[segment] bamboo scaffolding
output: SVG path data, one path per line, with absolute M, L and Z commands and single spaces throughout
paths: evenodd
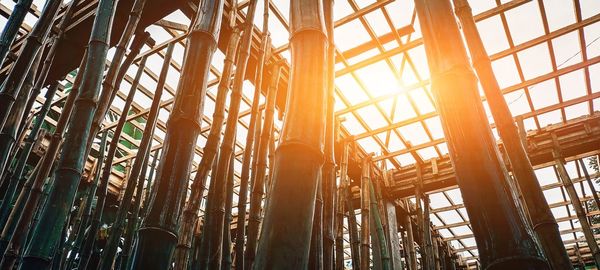
M 71 91 L 68 96 L 45 154 L 36 166 L 33 172 L 27 180 L 21 190 L 0 237 L 0 242 L 4 256 L 3 260 L 12 260 L 7 265 L 13 264 L 20 256 L 21 251 L 27 239 L 29 229 L 33 219 L 36 215 L 38 203 L 43 195 L 42 190 L 45 180 L 49 173 L 55 160 L 61 145 L 66 128 L 69 121 L 76 97 L 78 96 L 80 87 L 87 61 L 87 57 L 84 57 L 80 65 L 79 72 L 76 77 Z
M 547 259 L 553 269 L 573 269 L 560 235 L 557 223 L 548 205 L 530 161 L 525 148 L 520 139 L 519 133 L 507 104 L 499 86 L 493 71 L 491 62 L 485 49 L 474 20 L 470 6 L 466 0 L 453 0 L 456 12 L 460 20 L 465 39 L 472 58 L 473 66 L 480 80 L 499 133 L 506 151 L 516 183 L 523 194 L 524 203 L 534 232 Z
M 263 70 L 267 60 L 269 59 L 267 50 L 270 48 L 270 39 L 268 31 L 269 13 L 270 0 L 265 0 L 263 6 L 263 20 L 261 44 L 258 57 L 258 65 L 256 70 L 255 87 L 251 109 L 251 114 L 242 162 L 242 170 L 241 174 L 238 204 L 238 225 L 236 228 L 236 270 L 243 270 L 245 266 L 244 246 L 244 242 L 246 230 L 245 221 L 249 189 L 251 163 L 258 164 L 257 152 L 255 152 L 259 143 L 257 139 L 260 135 L 260 122 L 259 102 L 263 83 Z M 255 171 L 253 170 L 253 177 Z
M 66 267 L 68 269 L 74 268 L 75 261 L 77 254 L 81 260 L 80 250 L 85 239 L 86 229 L 91 222 L 92 208 L 93 199 L 96 197 L 96 193 L 99 184 L 102 168 L 103 161 L 105 157 L 105 153 L 108 135 L 108 131 L 103 132 L 98 154 L 96 161 L 97 166 L 95 168 L 93 181 L 90 187 L 86 198 L 85 209 L 83 209 L 83 216 L 81 224 L 77 230 L 76 237 L 73 246 L 70 251 L 69 256 L 67 260 Z
M 0 88 L 0 130 L 3 129 L 12 107 L 17 97 L 21 94 L 29 95 L 29 93 L 21 93 L 22 86 L 28 73 L 29 73 L 36 56 L 42 47 L 51 28 L 55 17 L 63 1 L 58 0 L 48 0 L 38 20 L 32 30 L 27 37 L 18 57 Z
M 127 186 L 124 193 L 115 222 L 114 222 L 107 242 L 102 254 L 102 258 L 99 269 L 111 270 L 117 250 L 124 228 L 127 215 L 130 209 L 138 178 L 141 177 L 140 174 L 146 153 L 150 149 L 159 111 L 161 99 L 170 65 L 171 58 L 175 43 L 170 43 L 165 54 L 163 65 L 161 70 L 151 106 L 151 111 L 145 126 L 143 136 L 130 174 L 127 180 Z M 123 110 L 123 114 L 122 118 L 126 119 L 128 110 Z M 129 92 L 135 92 L 133 88 Z M 135 93 L 130 93 L 131 97 Z M 138 69 L 143 71 L 143 68 Z
M 326 81 L 325 75 L 327 47 L 327 37 L 323 20 L 322 2 L 318 0 L 308 0 L 304 1 L 290 1 L 290 43 L 292 58 L 290 83 L 284 124 L 275 156 L 275 163 L 273 167 L 270 194 L 268 198 L 264 221 L 254 267 L 259 269 L 268 268 L 307 268 L 310 246 L 310 241 L 318 180 L 323 162 L 323 148 L 325 132 L 326 98 Z
M 205 218 L 206 230 L 203 231 L 200 249 L 200 269 L 217 269 L 221 268 L 221 259 L 222 255 L 221 244 L 223 240 L 224 209 L 225 205 L 227 172 L 229 167 L 230 157 L 234 150 L 236 137 L 236 130 L 238 122 L 240 106 L 242 98 L 243 83 L 245 76 L 250 50 L 254 25 L 253 23 L 258 0 L 250 0 L 247 14 L 236 63 L 236 71 L 231 92 L 225 131 L 219 151 L 217 170 L 210 184 L 208 198 L 210 202 L 206 212 Z M 254 131 L 249 131 L 249 135 Z
M 360 269 L 370 269 L 371 260 L 370 257 L 370 228 L 371 210 L 370 212 L 371 202 L 372 198 L 370 198 L 370 168 L 371 164 L 370 159 L 370 155 L 369 157 L 364 158 L 362 163 L 361 182 L 360 192 L 361 204 L 361 219 L 360 242 L 361 248 L 360 252 L 361 262 Z
M 269 87 L 267 93 L 265 112 L 264 120 L 260 139 L 258 143 L 258 149 L 255 154 L 257 161 L 257 170 L 253 172 L 254 181 L 252 185 L 252 192 L 250 198 L 247 241 L 245 254 L 245 268 L 251 269 L 255 256 L 261 218 L 261 206 L 265 190 L 267 162 L 267 154 L 269 145 L 272 140 L 272 133 L 278 85 L 280 79 L 282 66 L 279 64 L 273 64 L 271 67 L 271 75 Z
M 203 150 L 203 154 L 191 187 L 191 194 L 183 210 L 181 225 L 179 231 L 179 238 L 175 253 L 175 268 L 181 270 L 188 269 L 194 227 L 198 220 L 197 216 L 206 187 L 206 182 L 211 168 L 215 162 L 220 141 L 225 118 L 225 110 L 227 97 L 233 72 L 233 65 L 236 58 L 237 51 L 240 35 L 239 28 L 231 26 L 234 28 L 229 40 L 222 74 L 219 82 L 215 104 L 215 110 L 213 114 L 213 119 L 210 131 L 205 146 Z
M 106 199 L 107 191 L 111 174 L 112 174 L 112 164 L 117 152 L 122 132 L 127 120 L 127 115 L 133 102 L 134 97 L 140 82 L 147 59 L 147 57 L 143 57 L 140 61 L 139 66 L 133 81 L 127 98 L 123 107 L 123 113 L 120 117 L 114 131 L 103 166 L 100 181 L 101 184 L 98 193 L 97 206 L 94 213 L 94 217 L 91 224 L 90 229 L 82 250 L 79 267 L 83 269 L 87 267 L 92 255 L 95 243 L 96 235 L 100 227 L 100 222 L 102 218 Z M 149 37 L 149 33 L 145 32 L 134 39 L 133 48 L 141 47 Z
M 139 231 L 139 237 L 132 269 L 145 269 L 154 268 L 165 269 L 170 266 L 173 254 L 178 241 L 177 230 L 180 219 L 181 209 L 186 195 L 189 174 L 193 153 L 193 148 L 200 131 L 210 63 L 217 44 L 223 4 L 222 0 L 217 1 L 201 0 L 198 6 L 203 8 L 198 10 L 197 14 L 187 38 L 187 46 L 182 71 L 172 112 L 168 121 L 163 153 L 157 173 L 155 186 L 148 212 Z
M 135 51 L 131 50 L 129 56 L 122 65 L 121 62 L 126 52 L 127 45 L 133 36 L 141 17 L 142 13 L 147 0 L 135 0 L 129 14 L 125 28 L 122 32 L 119 40 L 115 48 L 115 52 L 109 67 L 107 73 L 102 82 L 102 91 L 98 102 L 97 109 L 95 113 L 90 131 L 90 135 L 87 142 L 87 148 L 86 153 L 89 153 L 91 144 L 96 135 L 99 131 L 102 123 L 120 87 L 120 84 L 127 70 L 135 57 L 139 53 L 139 49 Z
M 2 66 L 10 50 L 10 48 L 15 39 L 24 20 L 32 4 L 33 0 L 19 0 L 14 7 L 12 12 L 9 17 L 4 27 L 0 36 L 0 66 Z
M 41 213 L 39 222 L 33 230 L 32 242 L 37 243 L 28 247 L 23 258 L 21 269 L 25 270 L 32 269 L 44 269 L 49 267 L 49 263 L 56 250 L 56 244 L 61 235 L 56 231 L 63 228 L 62 223 L 66 218 L 75 198 L 75 192 L 79 183 L 84 163 L 85 146 L 96 107 L 96 101 L 100 88 L 100 84 L 104 68 L 113 16 L 116 5 L 115 0 L 100 0 L 88 48 L 86 69 L 81 82 L 81 90 L 74 105 L 72 117 L 69 124 L 71 132 L 67 133 L 60 158 L 57 164 L 57 168 L 54 174 L 55 181 L 49 195 L 48 202 Z
M 36 75 L 35 71 L 28 74 L 23 85 L 23 89 L 28 92 L 19 95 L 11 111 L 4 128 L 0 133 L 0 171 L 0 177 L 4 177 L 4 180 L 2 184 L 3 193 L 2 200 L 0 207 L 0 226 L 4 226 L 8 217 L 13 199 L 18 187 L 19 181 L 12 178 L 11 166 L 8 164 L 11 159 L 11 153 L 15 145 L 17 133 L 19 126 L 19 121 L 24 113 L 25 106 L 28 98 L 27 94 L 33 86 L 34 78 Z M 32 66 L 37 66 L 40 57 L 38 55 L 36 60 Z
M 469 66 L 469 62 L 449 0 L 416 0 L 415 4 L 424 39 L 427 57 L 432 76 L 432 90 L 449 148 L 449 152 L 457 177 L 466 209 L 468 213 L 479 251 L 480 260 L 483 268 L 491 270 L 498 269 L 549 269 L 546 261 L 541 255 L 533 238 L 531 231 L 519 214 L 515 204 L 507 188 L 506 169 L 500 160 L 477 88 L 477 80 Z

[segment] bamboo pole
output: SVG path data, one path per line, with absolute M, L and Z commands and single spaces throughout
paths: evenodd
M 251 110 L 251 114 L 243 157 L 238 204 L 238 225 L 236 228 L 236 270 L 243 270 L 245 265 L 244 246 L 244 242 L 246 230 L 245 221 L 249 187 L 249 183 L 251 163 L 258 164 L 257 159 L 257 152 L 253 151 L 257 149 L 259 135 L 260 133 L 260 119 L 259 106 L 260 96 L 263 84 L 263 70 L 268 58 L 267 51 L 270 46 L 270 39 L 268 31 L 269 12 L 270 0 L 265 0 L 263 6 L 263 20 L 261 45 L 258 57 L 258 64 L 256 72 L 255 88 Z
M 25 18 L 32 4 L 33 0 L 19 0 L 13 8 L 12 12 L 9 17 L 5 24 L 0 37 L 0 66 L 3 66 L 3 63 L 9 51 L 11 46 L 14 41 Z
M 381 196 L 376 196 L 375 189 L 372 181 L 369 181 L 369 195 L 371 199 L 370 205 L 370 209 L 374 222 L 379 245 L 378 246 L 381 258 L 381 270 L 392 270 L 390 255 L 384 230 L 381 216 L 376 198 Z
M 27 95 L 32 87 L 36 73 L 32 72 L 27 75 L 22 88 L 27 92 L 18 96 L 15 105 L 12 109 L 5 126 L 0 133 L 0 176 L 3 180 L 0 189 L 2 192 L 2 200 L 0 216 L 0 226 L 4 226 L 8 214 L 10 210 L 14 195 L 17 190 L 18 181 L 12 179 L 12 174 L 14 162 L 13 156 L 15 155 L 16 149 L 12 148 L 19 148 L 19 145 L 15 145 L 17 138 L 16 138 L 19 127 L 19 120 L 25 112 L 24 111 L 28 97 Z M 32 66 L 37 66 L 41 56 L 37 56 Z
M 140 61 L 139 66 L 131 86 L 123 108 L 123 112 L 119 119 L 114 131 L 108 150 L 102 171 L 100 181 L 101 185 L 98 194 L 97 205 L 87 238 L 83 246 L 79 268 L 86 269 L 92 254 L 97 232 L 100 227 L 100 223 L 103 214 L 107 191 L 113 166 L 112 164 L 118 149 L 118 147 L 123 129 L 127 121 L 127 116 L 133 102 L 145 66 L 146 65 L 147 57 L 143 57 Z M 134 42 L 140 46 L 149 38 L 149 34 L 146 32 L 141 34 L 139 39 L 134 39 Z
M 326 87 L 325 69 L 326 65 L 327 36 L 324 27 L 322 5 L 320 0 L 290 1 L 290 44 L 292 57 L 290 85 L 286 107 L 286 117 L 275 156 L 270 193 L 268 198 L 263 227 L 255 263 L 256 268 L 305 268 L 307 265 L 318 180 L 323 162 L 323 147 L 325 131 Z
M 583 160 L 584 159 L 579 159 L 578 161 L 580 165 L 585 178 L 587 182 L 595 202 L 599 210 L 600 208 L 600 199 L 597 192 L 593 182 L 590 176 L 586 167 L 586 165 Z
M 100 88 L 100 84 L 104 68 L 113 16 L 116 5 L 115 0 L 100 0 L 89 44 L 87 66 L 81 82 L 81 90 L 75 103 L 73 111 L 73 117 L 70 121 L 70 128 L 71 132 L 67 133 L 61 156 L 54 174 L 55 184 L 50 193 L 46 207 L 42 210 L 39 222 L 33 231 L 32 242 L 37 243 L 28 247 L 24 256 L 21 266 L 22 270 L 35 269 L 44 269 L 48 267 L 56 248 L 56 243 L 60 235 L 56 230 L 62 228 L 60 221 L 64 221 L 73 203 L 84 163 L 83 154 L 85 154 L 85 143 L 87 139 L 96 107 L 96 101 Z
M 334 92 L 335 87 L 334 82 L 335 76 L 334 72 L 335 58 L 333 10 L 334 0 L 324 0 L 323 5 L 325 24 L 328 38 L 327 57 L 326 76 L 327 80 L 326 84 L 327 98 L 325 143 L 324 152 L 325 160 L 322 171 L 322 182 L 321 182 L 323 197 L 323 256 L 323 270 L 331 270 L 334 268 L 334 246 L 335 242 L 334 227 L 336 192 L 336 169 L 334 147 L 336 132 L 334 114 L 335 99 Z
M 432 231 L 430 217 L 430 202 L 428 194 L 423 194 L 423 220 L 422 225 L 424 250 L 426 261 L 426 269 L 435 270 L 435 253 L 432 242 L 433 242 L 432 235 Z
M 371 213 L 370 209 L 371 205 L 370 191 L 370 155 L 369 157 L 364 158 L 362 163 L 361 184 L 360 192 L 361 204 L 361 223 L 360 238 L 361 248 L 360 252 L 361 262 L 360 269 L 370 269 L 370 223 Z
M 30 33 L 29 33 L 17 59 L 14 63 L 5 80 L 0 87 L 0 130 L 3 129 L 17 96 L 21 93 L 23 83 L 35 59 L 51 29 L 56 14 L 63 1 L 57 0 L 49 0 L 44 7 L 41 15 Z
M 107 73 L 102 82 L 102 91 L 100 95 L 96 112 L 93 119 L 89 137 L 87 142 L 88 152 L 92 142 L 98 132 L 113 101 L 120 86 L 120 84 L 129 66 L 133 62 L 127 62 L 133 60 L 133 57 L 128 57 L 122 66 L 120 61 L 125 57 L 126 47 L 133 35 L 141 18 L 142 12 L 146 3 L 146 0 L 135 0 L 129 14 L 127 22 L 118 42 L 115 48 L 115 52 L 109 67 Z M 132 50 L 129 55 L 136 56 L 139 52 L 139 50 L 135 51 Z
M 349 212 L 348 216 L 349 236 L 351 248 L 351 252 L 352 264 L 353 269 L 360 269 L 361 264 L 360 249 L 361 249 L 360 244 L 360 240 L 358 227 L 357 220 L 352 200 L 351 192 L 348 188 L 345 195 L 346 197 L 346 206 Z
M 234 182 L 234 168 L 235 154 L 231 154 L 230 161 L 227 177 L 226 190 L 225 215 L 224 219 L 223 236 L 222 247 L 223 253 L 221 266 L 221 270 L 227 270 L 231 269 L 232 264 L 231 233 L 232 211 L 233 204 Z
M 206 186 L 208 175 L 215 160 L 221 138 L 222 129 L 224 125 L 226 101 L 233 72 L 233 65 L 236 58 L 236 53 L 240 36 L 239 28 L 234 28 L 229 40 L 222 74 L 219 82 L 215 104 L 215 109 L 213 115 L 213 120 L 209 134 L 204 148 L 202 157 L 192 184 L 190 196 L 183 210 L 181 225 L 179 231 L 179 238 L 175 253 L 175 268 L 181 270 L 187 270 L 189 264 L 190 252 L 193 236 L 193 231 L 198 219 L 197 215 L 199 210 Z
M 254 173 L 254 182 L 252 186 L 252 193 L 250 197 L 250 202 L 248 224 L 248 230 L 245 257 L 245 269 L 251 269 L 255 256 L 261 218 L 261 206 L 265 190 L 267 159 L 267 153 L 272 134 L 275 109 L 278 86 L 281 74 L 281 64 L 275 64 L 271 66 L 271 77 L 267 95 L 265 113 L 261 136 L 259 142 L 258 150 L 255 154 L 257 161 L 257 169 Z
M 552 268 L 557 269 L 573 269 L 560 235 L 557 223 L 549 207 L 532 166 L 510 111 L 495 77 L 490 60 L 477 29 L 470 6 L 466 0 L 454 0 L 455 10 L 460 20 L 463 31 L 472 59 L 473 66 L 480 80 L 499 133 L 508 156 L 515 179 L 522 193 L 526 209 L 534 231 L 542 249 Z
M 6 224 L 3 229 L 0 237 L 1 251 L 4 256 L 4 260 L 12 260 L 12 265 L 18 258 L 27 238 L 30 225 L 36 214 L 36 210 L 42 194 L 42 190 L 45 180 L 49 173 L 55 160 L 62 143 L 63 136 L 70 118 L 72 109 L 80 87 L 87 61 L 87 57 L 84 57 L 80 65 L 79 72 L 76 77 L 71 91 L 68 96 L 45 154 L 39 162 L 31 175 L 25 183 L 10 214 Z
M 553 151 L 553 155 L 556 167 L 564 187 L 579 221 L 587 244 L 590 249 L 592 256 L 597 267 L 600 267 L 600 249 L 595 238 L 594 233 L 592 230 L 586 213 L 582 206 L 582 203 L 574 187 L 574 185 L 564 165 L 565 161 L 557 145 Z
M 91 220 L 92 208 L 93 199 L 95 198 L 101 174 L 103 161 L 105 157 L 106 144 L 107 144 L 108 131 L 104 131 L 102 137 L 99 149 L 99 154 L 97 158 L 97 166 L 94 172 L 94 176 L 93 181 L 86 198 L 85 209 L 82 211 L 84 212 L 81 224 L 77 229 L 76 238 L 73 245 L 72 249 L 70 251 L 69 257 L 66 265 L 67 269 L 72 269 L 74 265 L 77 254 L 81 260 L 81 256 L 80 252 L 82 244 L 85 239 L 86 229 Z
M 146 152 L 151 147 L 153 131 L 156 125 L 161 101 L 161 97 L 165 86 L 166 78 L 168 72 L 175 43 L 170 43 L 165 54 L 163 65 L 160 73 L 151 107 L 150 113 L 144 129 L 144 135 L 141 140 L 131 172 L 127 181 L 127 186 L 124 193 L 115 222 L 114 222 L 106 245 L 102 254 L 102 258 L 99 269 L 111 270 L 119 243 L 124 229 L 126 217 L 129 211 L 135 190 L 137 181 L 140 176 Z M 128 110 L 123 110 L 122 118 L 126 119 Z M 131 90 L 130 96 L 133 96 L 134 89 Z M 143 67 L 139 69 L 143 71 Z
M 168 121 L 163 153 L 157 174 L 156 185 L 147 216 L 144 220 L 139 231 L 139 237 L 132 269 L 148 269 L 152 268 L 165 269 L 170 266 L 175 248 L 177 244 L 177 229 L 180 218 L 182 204 L 185 200 L 191 163 L 193 155 L 193 148 L 200 131 L 210 63 L 217 44 L 223 6 L 223 0 L 216 1 L 202 0 L 199 4 L 199 10 L 192 26 L 186 42 L 187 48 L 182 71 L 172 112 Z
M 407 266 L 409 266 L 409 270 L 417 270 L 417 263 L 416 252 L 414 244 L 414 237 L 412 223 L 408 207 L 409 207 L 408 200 L 407 200 L 405 205 L 407 206 L 407 212 L 405 216 L 403 225 L 405 228 L 407 236 L 407 247 L 406 245 L 407 255 L 408 259 Z
M 18 95 L 7 119 L 3 129 L 0 132 L 0 178 L 4 179 L 2 186 L 7 188 L 2 193 L 3 207 L 2 215 L 0 218 L 0 225 L 4 224 L 6 216 L 5 206 L 12 204 L 12 197 L 16 189 L 16 182 L 11 182 L 10 173 L 11 169 L 9 164 L 12 159 L 13 149 L 17 139 L 17 134 L 20 124 L 20 120 L 25 112 L 26 104 L 36 76 L 36 71 L 40 61 L 41 55 L 36 55 L 32 67 L 32 72 L 29 72 L 26 76 L 22 86 L 23 93 Z M 20 145 L 16 145 L 17 149 Z M 5 187 L 7 183 L 9 187 Z
M 222 143 L 219 150 L 217 170 L 209 188 L 208 200 L 211 201 L 206 213 L 205 218 L 206 230 L 203 231 L 200 249 L 201 249 L 200 268 L 218 269 L 220 268 L 222 253 L 221 246 L 223 234 L 224 212 L 226 192 L 225 188 L 230 157 L 234 150 L 236 137 L 236 130 L 238 123 L 240 105 L 242 98 L 243 83 L 245 76 L 250 50 L 254 25 L 253 23 L 258 0 L 250 0 L 243 32 L 240 43 L 239 54 L 236 63 L 236 71 L 231 92 L 225 131 Z M 249 131 L 249 136 L 254 131 Z
M 143 204 L 141 216 L 143 218 L 145 217 L 148 211 L 148 208 L 152 192 L 155 186 L 153 181 L 156 168 L 157 162 L 161 154 L 161 150 L 159 149 L 158 149 L 155 154 L 152 161 L 150 168 L 151 168 L 149 175 L 144 197 L 143 198 Z
M 428 61 L 432 76 L 432 91 L 442 123 L 460 188 L 466 209 L 469 215 L 483 268 L 490 270 L 501 269 L 548 269 L 547 263 L 538 250 L 530 229 L 520 215 L 507 188 L 506 168 L 502 164 L 479 96 L 476 77 L 469 66 L 469 62 L 449 0 L 415 0 L 415 6 L 423 34 Z
M 322 186 L 323 176 L 321 171 L 318 176 L 317 185 L 317 191 L 315 201 L 315 207 L 314 211 L 312 228 L 310 244 L 310 251 L 308 265 L 308 269 L 315 269 L 319 270 L 323 269 L 323 195 Z
M 124 233 L 125 237 L 122 250 L 120 257 L 120 265 L 119 269 L 129 269 L 132 262 L 132 250 L 135 239 L 137 232 L 140 214 L 141 202 L 143 187 L 146 177 L 150 157 L 151 147 L 148 147 L 145 152 L 144 161 L 141 172 L 136 184 L 135 197 L 135 203 L 133 207 L 132 211 L 129 212 L 127 219 L 127 226 Z M 152 136 L 154 136 L 154 130 L 151 130 Z
M 347 170 L 348 168 L 348 153 L 349 149 L 346 141 L 342 141 L 342 150 L 340 166 L 340 183 L 338 188 L 337 201 L 335 206 L 336 208 L 336 214 L 335 227 L 336 231 L 335 248 L 335 270 L 344 270 L 344 261 L 345 257 L 344 248 L 344 207 L 346 204 L 346 197 L 345 195 L 349 185 L 348 182 Z M 346 210 L 351 211 L 350 208 Z

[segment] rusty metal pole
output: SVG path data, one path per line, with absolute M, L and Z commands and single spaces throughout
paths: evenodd
M 449 0 L 416 0 L 416 9 L 423 34 L 428 61 L 432 76 L 432 91 L 435 98 L 449 148 L 450 155 L 479 250 L 482 265 L 486 270 L 507 269 L 549 269 L 548 265 L 538 249 L 530 229 L 519 214 L 515 204 L 507 188 L 507 179 L 506 170 L 500 160 L 478 91 L 477 80 L 471 68 Z
M 200 133 L 210 63 L 217 44 L 224 1 L 200 0 L 199 9 L 193 24 L 190 29 L 186 43 L 187 47 L 182 71 L 172 112 L 168 121 L 163 154 L 158 168 L 154 192 L 149 207 L 149 211 L 140 228 L 132 269 L 167 269 L 171 264 L 174 251 L 178 241 L 177 230 L 180 219 L 182 204 L 185 199 L 193 153 L 197 137 Z
M 275 161 L 272 179 L 272 187 L 267 205 L 263 227 L 255 264 L 256 269 L 303 268 L 307 267 L 318 178 L 320 174 L 324 157 L 323 151 L 324 145 L 326 105 L 326 82 L 325 73 L 327 49 L 327 40 L 321 0 L 306 0 L 302 1 L 290 1 L 290 44 L 292 57 L 290 85 L 283 129 L 275 155 Z
M 75 198 L 75 194 L 81 177 L 87 140 L 96 106 L 96 101 L 99 91 L 104 68 L 108 45 L 116 4 L 116 0 L 100 0 L 89 43 L 87 66 L 81 82 L 81 90 L 78 96 L 73 109 L 73 116 L 70 121 L 70 129 L 67 133 L 61 156 L 54 174 L 55 181 L 47 202 L 41 213 L 39 222 L 33 230 L 31 242 L 37 244 L 27 247 L 20 269 L 26 270 L 33 269 L 47 269 L 50 265 L 52 257 L 56 250 L 61 231 L 67 216 Z
M 532 166 L 512 116 L 494 74 L 489 56 L 486 51 L 476 26 L 470 6 L 466 0 L 453 0 L 456 12 L 460 21 L 467 45 L 472 58 L 473 66 L 479 78 L 504 146 L 510 162 L 512 171 L 518 185 L 525 196 L 523 196 L 528 215 L 531 221 L 533 230 L 550 265 L 554 269 L 573 269 L 560 235 L 557 223 L 549 207 Z
M 282 66 L 280 62 L 271 66 L 271 74 L 270 85 L 268 89 L 265 111 L 265 117 L 262 129 L 258 150 L 255 154 L 257 158 L 257 169 L 254 173 L 254 182 L 252 186 L 252 193 L 250 199 L 247 240 L 245 255 L 245 269 L 251 269 L 254 259 L 258 237 L 261 218 L 261 206 L 265 192 L 266 174 L 269 144 L 272 140 L 273 124 L 278 87 L 280 79 Z
M 29 33 L 17 59 L 14 63 L 5 80 L 0 87 L 0 130 L 2 130 L 9 115 L 12 107 L 16 99 L 21 93 L 22 86 L 27 75 L 30 71 L 31 66 L 44 43 L 53 24 L 55 16 L 62 3 L 60 0 L 48 0 L 45 5 L 41 15 L 30 33 Z

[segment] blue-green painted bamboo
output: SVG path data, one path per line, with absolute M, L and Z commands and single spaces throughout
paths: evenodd
M 3 62 L 9 51 L 11 45 L 16 37 L 17 34 L 26 15 L 27 15 L 33 1 L 34 0 L 20 0 L 14 7 L 12 12 L 9 17 L 6 23 L 0 36 L 0 66 L 2 66 Z

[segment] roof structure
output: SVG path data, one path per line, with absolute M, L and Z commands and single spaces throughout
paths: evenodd
M 544 134 L 563 132 L 564 138 L 581 131 L 573 147 L 573 155 L 568 156 L 566 167 L 587 210 L 597 237 L 600 237 L 600 223 L 594 222 L 600 213 L 591 192 L 600 188 L 595 181 L 591 187 L 585 177 L 584 167 L 594 180 L 599 181 L 598 160 L 600 145 L 593 137 L 599 137 L 600 81 L 600 2 L 593 0 L 470 0 L 474 17 L 505 99 L 513 116 L 520 121 L 529 141 L 543 144 Z M 341 137 L 356 142 L 359 156 L 374 153 L 373 159 L 383 171 L 392 171 L 396 198 L 404 207 L 414 202 L 414 184 L 403 173 L 413 169 L 416 164 L 447 163 L 448 148 L 430 88 L 431 80 L 417 15 L 412 0 L 337 0 L 335 4 L 335 115 L 341 121 Z M 134 158 L 153 96 L 167 44 L 176 43 L 152 146 L 152 156 L 158 154 L 164 140 L 167 120 L 171 112 L 185 50 L 185 36 L 195 4 L 191 1 L 145 28 L 156 42 L 153 48 L 146 44 L 138 58 L 147 57 L 146 66 L 131 109 L 130 117 L 115 160 L 110 191 L 116 195 L 122 187 L 125 164 Z M 437 182 L 425 190 L 431 201 L 430 218 L 436 232 L 459 254 L 472 265 L 476 264 L 478 253 L 469 220 L 456 181 Z M 586 260 L 592 259 L 575 213 L 553 162 L 541 158 L 534 166 L 545 196 L 557 221 L 565 244 L 575 262 L 578 252 Z M 289 43 L 289 1 L 273 0 L 270 7 L 269 22 L 273 54 L 290 62 Z M 223 67 L 225 56 L 221 45 L 213 57 L 201 134 L 196 145 L 193 168 L 199 164 L 212 120 L 217 87 Z M 244 84 L 244 94 L 237 131 L 235 171 L 237 180 L 242 167 L 241 160 L 248 128 L 254 85 L 251 77 Z M 115 128 L 140 61 L 131 66 L 103 125 L 102 130 Z M 71 71 L 61 82 L 61 87 L 55 98 L 56 102 L 46 120 L 48 129 L 54 125 L 76 73 Z M 36 0 L 20 30 L 19 40 L 30 31 L 45 1 Z M 4 0 L 0 5 L 0 28 L 4 25 L 15 3 Z M 278 96 L 278 117 L 275 122 L 276 132 L 281 128 L 285 95 Z M 244 21 L 248 0 L 238 0 L 238 21 Z M 500 141 L 482 89 L 482 100 L 496 139 Z M 256 33 L 260 33 L 263 18 L 257 15 L 254 23 Z M 39 108 L 44 100 L 44 89 L 33 108 Z M 9 63 L 0 68 L 0 73 L 6 73 Z M 590 140 L 584 147 L 575 144 Z M 529 143 L 530 153 L 535 151 L 533 144 Z M 238 205 L 236 191 L 233 204 Z M 263 92 L 261 104 L 267 99 Z M 92 5 L 96 0 L 85 0 Z M 350 260 L 349 241 L 347 255 Z M 194 178 L 195 168 L 189 178 Z

